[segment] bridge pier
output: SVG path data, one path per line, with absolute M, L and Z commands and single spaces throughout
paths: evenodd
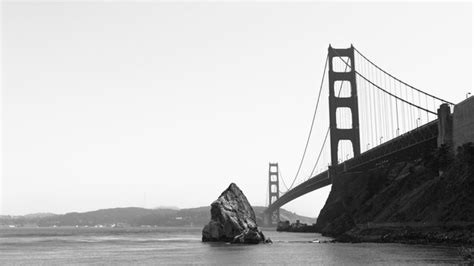
M 445 145 L 452 151 L 453 151 L 453 120 L 451 113 L 450 106 L 447 104 L 441 104 L 437 112 L 438 114 L 438 134 L 437 143 L 438 147 L 442 147 L 440 146 Z

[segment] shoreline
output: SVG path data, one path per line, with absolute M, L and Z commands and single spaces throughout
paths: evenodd
M 351 243 L 371 242 L 372 243 L 392 243 L 437 245 L 460 246 L 474 247 L 474 232 L 472 226 L 466 227 L 440 226 L 417 227 L 399 226 L 397 227 L 362 228 L 356 227 L 342 234 L 332 236 L 336 242 Z
M 408 223 L 369 223 L 363 224 L 358 224 L 351 229 L 340 234 L 318 231 L 314 225 L 299 224 L 299 226 L 292 225 L 277 228 L 277 232 L 306 233 L 318 233 L 323 236 L 333 238 L 333 240 L 324 242 L 355 243 L 392 243 L 413 244 L 434 245 L 461 246 L 474 247 L 474 223 L 468 222 L 425 223 L 414 222 Z

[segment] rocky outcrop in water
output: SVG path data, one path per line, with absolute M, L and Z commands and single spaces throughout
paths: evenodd
M 309 225 L 305 223 L 301 223 L 298 219 L 296 222 L 290 224 L 290 221 L 282 221 L 278 222 L 277 227 L 277 231 L 280 232 L 316 232 L 316 229 L 315 224 Z
M 259 229 L 256 222 L 256 217 L 253 209 L 246 197 L 236 184 L 231 183 L 229 187 L 220 195 L 218 199 L 211 204 L 211 221 L 203 228 L 202 235 L 202 242 L 220 242 L 243 243 L 249 244 L 266 243 L 270 242 L 271 240 L 265 237 L 263 233 Z

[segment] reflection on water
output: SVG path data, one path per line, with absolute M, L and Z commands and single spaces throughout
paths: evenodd
M 455 247 L 362 243 L 358 244 L 336 243 L 316 243 L 328 239 L 318 234 L 302 233 L 281 233 L 267 230 L 263 231 L 273 240 L 274 244 L 268 245 L 234 245 L 223 243 L 201 243 L 201 228 L 180 228 L 160 227 L 158 228 L 22 228 L 0 229 L 0 264 L 74 264 L 78 263 L 97 264 L 129 264 L 133 263 L 148 264 L 300 264 L 395 264 L 458 263 L 462 262 Z

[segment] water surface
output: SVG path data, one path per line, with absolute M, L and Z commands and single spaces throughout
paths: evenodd
M 360 243 L 356 244 L 342 243 L 317 243 L 329 239 L 314 233 L 280 233 L 268 229 L 263 231 L 275 242 L 270 245 L 234 245 L 223 243 L 201 243 L 201 228 L 165 227 L 155 228 L 8 228 L 0 229 L 0 265 L 19 264 L 54 264 L 58 265 L 69 264 L 179 264 L 333 264 L 451 264 L 463 262 L 455 247 L 418 245 Z

